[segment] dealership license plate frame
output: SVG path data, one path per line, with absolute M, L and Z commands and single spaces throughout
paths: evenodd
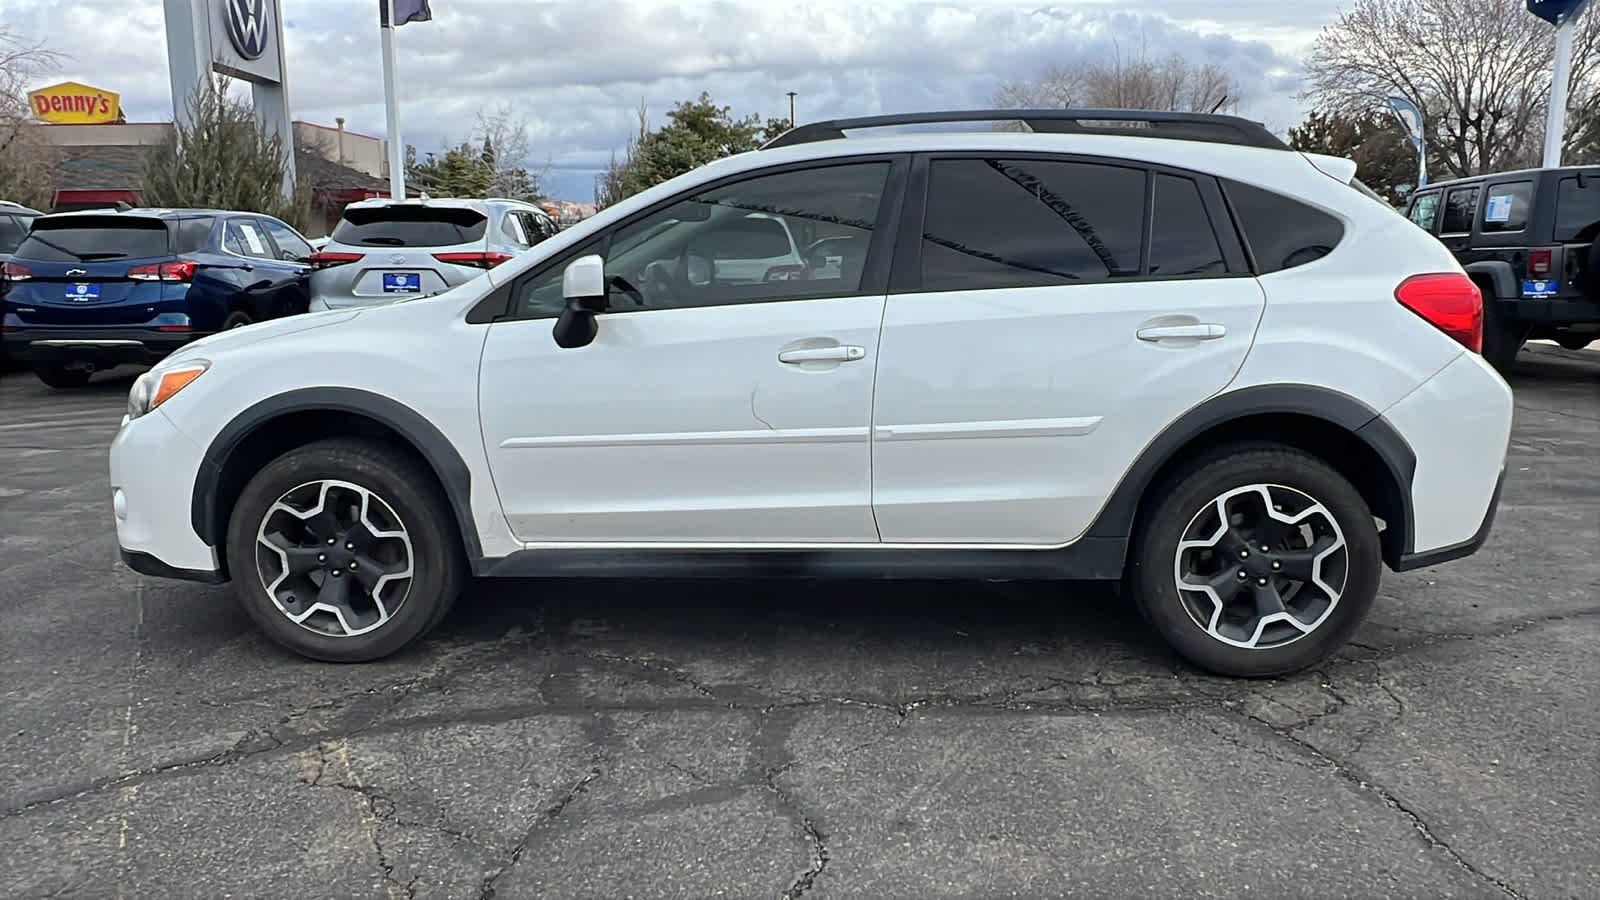
M 383 272 L 381 278 L 382 291 L 387 294 L 414 294 L 421 293 L 421 272 Z

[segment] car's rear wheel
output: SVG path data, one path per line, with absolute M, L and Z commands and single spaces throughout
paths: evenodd
M 50 363 L 36 363 L 33 368 L 40 381 L 53 388 L 62 389 L 81 388 L 88 384 L 94 371 L 93 365 L 52 362 Z
M 1319 663 L 1344 644 L 1369 613 L 1380 585 L 1382 561 L 1375 519 L 1359 492 L 1330 466 L 1309 454 L 1280 445 L 1251 444 L 1227 446 L 1194 461 L 1154 490 L 1132 553 L 1127 583 L 1143 616 L 1182 658 L 1210 672 L 1237 677 L 1266 677 L 1293 673 Z
M 253 320 L 248 314 L 242 311 L 235 311 L 228 316 L 224 321 L 222 325 L 222 330 L 228 330 L 245 326 L 252 324 Z
M 1570 351 L 1578 351 L 1587 348 L 1595 339 L 1591 336 L 1572 334 L 1557 335 L 1556 341 L 1559 346 Z
M 467 571 L 448 505 L 431 472 L 411 457 L 368 442 L 339 439 L 319 442 L 292 450 L 265 466 L 246 486 L 231 514 L 227 542 L 228 565 L 246 611 L 273 641 L 302 655 L 323 661 L 360 662 L 386 657 L 423 636 L 443 618 L 463 588 Z

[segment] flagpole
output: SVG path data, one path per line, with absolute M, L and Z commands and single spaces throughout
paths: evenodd
M 394 0 L 381 0 L 381 39 L 383 62 L 383 72 L 389 151 L 390 187 L 392 199 L 402 200 L 406 197 L 403 146 L 401 142 L 399 122 L 399 108 L 395 85 L 397 60 L 394 30 Z

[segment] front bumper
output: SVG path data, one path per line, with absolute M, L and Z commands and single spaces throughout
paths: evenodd
M 3 339 L 5 353 L 12 359 L 25 362 L 90 362 L 99 365 L 154 364 L 187 344 L 204 336 L 204 332 L 162 332 L 149 329 L 129 328 L 65 328 L 28 327 L 5 333 Z
M 190 515 L 191 500 L 196 472 L 203 458 L 203 450 L 173 425 L 160 408 L 124 424 L 111 445 L 109 456 L 112 511 L 123 561 L 133 570 L 152 576 L 219 583 L 225 580 L 216 549 L 203 542 L 193 531 Z

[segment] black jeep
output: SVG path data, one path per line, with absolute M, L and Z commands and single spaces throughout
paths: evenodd
M 1483 356 L 1499 369 L 1508 368 L 1527 339 L 1549 339 L 1569 349 L 1581 349 L 1600 336 L 1600 166 L 1526 170 L 1473 177 L 1429 185 L 1413 195 L 1406 210 L 1409 219 L 1438 237 L 1456 256 L 1483 291 L 1485 315 Z

